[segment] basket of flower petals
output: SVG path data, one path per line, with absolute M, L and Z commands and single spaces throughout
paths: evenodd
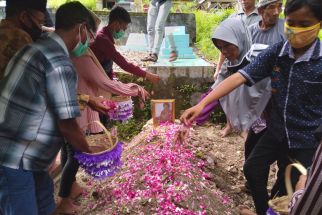
M 81 168 L 83 168 L 86 173 L 98 179 L 103 179 L 107 177 L 113 176 L 120 168 L 122 164 L 121 162 L 122 148 L 122 143 L 118 141 L 117 135 L 112 135 L 99 121 L 95 121 L 92 123 L 96 123 L 103 128 L 104 132 L 103 134 L 99 134 L 86 136 L 86 139 L 90 149 L 91 153 L 82 152 L 76 151 L 75 156 L 79 163 Z
M 116 108 L 114 108 L 110 109 L 108 113 L 109 117 L 111 120 L 126 121 L 131 118 L 133 117 L 133 104 L 132 100 L 130 96 L 115 96 L 111 98 L 111 101 L 104 101 L 103 104 L 110 107 L 112 102 L 113 103 L 116 105 Z

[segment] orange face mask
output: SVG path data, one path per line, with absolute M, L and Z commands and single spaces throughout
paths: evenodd
M 310 44 L 316 39 L 321 27 L 321 24 L 319 23 L 315 25 L 308 27 L 303 28 L 301 27 L 292 27 L 288 25 L 285 23 L 284 27 L 284 31 L 287 38 L 290 44 L 293 48 L 302 48 Z

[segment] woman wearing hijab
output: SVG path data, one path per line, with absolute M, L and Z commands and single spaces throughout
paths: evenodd
M 253 86 L 249 87 L 243 85 L 232 91 L 229 95 L 225 96 L 219 100 L 222 107 L 226 115 L 228 123 L 236 130 L 246 134 L 253 122 L 259 118 L 267 104 L 271 94 L 271 91 L 269 79 L 265 79 Z M 245 65 L 245 57 L 251 46 L 251 41 L 247 38 L 247 33 L 240 20 L 235 18 L 229 18 L 224 21 L 216 28 L 212 37 L 212 40 L 214 44 L 226 58 L 216 81 L 212 88 L 214 88 L 229 76 Z

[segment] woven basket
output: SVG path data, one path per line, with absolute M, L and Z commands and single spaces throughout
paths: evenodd
M 299 163 L 292 163 L 294 164 L 290 164 L 286 167 L 285 174 L 285 182 L 287 193 L 288 195 L 283 196 L 275 198 L 271 200 L 269 200 L 268 204 L 270 208 L 270 213 L 268 214 L 276 214 L 283 215 L 287 215 L 289 210 L 288 211 L 288 206 L 290 201 L 293 194 L 293 191 L 291 183 L 291 171 L 292 167 L 295 167 L 301 174 L 306 175 L 307 175 L 307 171 L 306 168 Z
M 91 153 L 82 152 L 85 154 L 99 155 L 100 154 L 111 151 L 117 146 L 118 140 L 117 136 L 112 136 L 111 134 L 105 127 L 102 123 L 98 121 L 95 121 L 87 125 L 95 123 L 101 127 L 103 129 L 104 133 L 102 134 L 98 134 L 86 136 L 86 139 L 90 149 Z
M 79 163 L 81 168 L 83 168 L 86 173 L 98 179 L 103 179 L 107 177 L 113 176 L 120 168 L 122 164 L 121 160 L 122 150 L 122 143 L 118 142 L 118 138 L 116 136 L 112 136 L 108 130 L 98 121 L 91 122 L 95 123 L 102 127 L 104 131 L 104 134 L 92 135 L 86 137 L 87 142 L 88 142 L 91 153 L 82 152 L 76 151 L 75 156 Z

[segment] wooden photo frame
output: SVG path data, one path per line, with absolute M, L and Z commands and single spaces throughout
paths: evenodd
M 160 123 L 169 122 L 174 123 L 175 119 L 175 100 L 173 99 L 162 99 L 158 100 L 152 100 L 152 112 L 153 124 L 154 126 L 158 126 Z

